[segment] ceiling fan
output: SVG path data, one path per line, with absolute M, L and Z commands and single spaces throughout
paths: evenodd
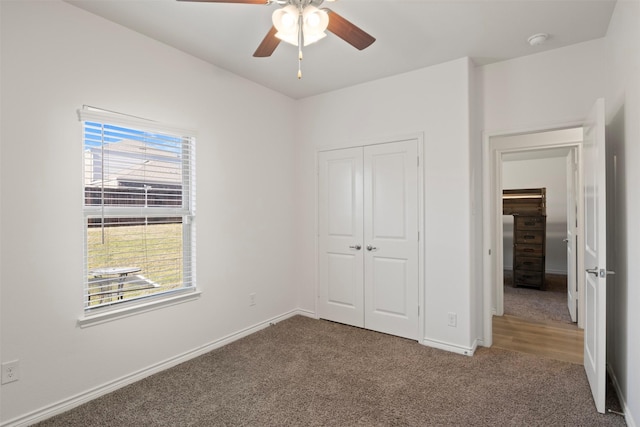
M 325 0 L 177 0 L 184 1 L 222 3 L 255 4 L 265 5 L 276 4 L 282 7 L 274 11 L 272 17 L 273 25 L 264 38 L 254 53 L 254 57 L 270 57 L 282 40 L 299 48 L 299 60 L 298 78 L 301 78 L 300 64 L 302 60 L 302 47 L 318 41 L 326 36 L 325 30 L 329 31 L 361 51 L 374 43 L 376 39 L 346 19 L 327 8 L 318 8 Z

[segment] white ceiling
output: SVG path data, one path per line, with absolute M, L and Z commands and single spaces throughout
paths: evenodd
M 173 0 L 65 0 L 69 3 L 174 47 L 210 63 L 296 99 L 302 98 L 468 56 L 481 65 L 561 47 L 598 38 L 604 37 L 616 0 L 341 0 L 323 4 L 377 38 L 369 48 L 359 51 L 331 33 L 324 39 L 305 48 L 301 80 L 297 79 L 297 48 L 282 42 L 270 58 L 253 58 L 253 53 L 271 26 L 271 15 L 278 5 L 259 5 L 185 2 Z M 540 31 L 551 35 L 544 45 L 533 47 L 527 43 L 527 37 Z

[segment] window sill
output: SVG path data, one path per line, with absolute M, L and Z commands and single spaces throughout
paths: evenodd
M 108 310 L 92 314 L 85 314 L 78 319 L 78 327 L 84 328 L 93 326 L 131 316 L 194 300 L 198 299 L 201 295 L 201 292 L 197 290 L 191 290 L 186 293 L 182 293 L 168 297 L 157 299 L 123 307 Z

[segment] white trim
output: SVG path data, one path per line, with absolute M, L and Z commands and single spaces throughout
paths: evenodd
M 157 133 L 168 133 L 183 137 L 194 137 L 198 135 L 195 130 L 179 126 L 160 123 L 149 119 L 145 119 L 118 113 L 97 109 L 93 107 L 83 106 L 83 108 L 77 110 L 79 121 L 93 121 L 118 125 L 135 127 L 141 130 L 148 130 Z
M 426 346 L 459 354 L 469 356 L 473 356 L 477 348 L 479 341 L 478 339 L 474 340 L 474 341 L 471 347 L 466 347 L 442 341 L 424 338 L 421 343 Z
M 418 175 L 418 231 L 419 235 L 418 248 L 418 279 L 419 283 L 418 288 L 419 308 L 418 323 L 419 321 L 418 337 L 425 337 L 425 310 L 426 304 L 425 300 L 426 296 L 425 287 L 425 263 L 424 254 L 426 253 L 425 222 L 425 184 L 424 180 L 425 175 L 424 170 L 425 161 L 424 154 L 424 134 L 420 132 L 417 136 L 418 140 L 418 156 L 419 160 Z
M 144 313 L 166 307 L 198 299 L 201 295 L 201 291 L 194 289 L 190 289 L 179 293 L 178 295 L 170 294 L 172 296 L 162 296 L 158 295 L 150 300 L 142 303 L 141 300 L 132 300 L 132 305 L 126 305 L 126 302 L 120 304 L 114 309 L 105 309 L 105 311 L 93 313 L 92 315 L 90 311 L 78 319 L 78 327 L 83 328 L 97 325 L 127 317 Z
M 481 339 L 488 348 L 492 345 L 492 315 L 503 315 L 503 305 L 502 294 L 498 295 L 497 284 L 503 282 L 503 271 L 500 267 L 502 263 L 503 252 L 502 241 L 502 228 L 497 225 L 497 214 L 501 209 L 501 201 L 495 197 L 496 189 L 502 180 L 501 171 L 497 166 L 501 160 L 502 153 L 550 148 L 577 147 L 579 158 L 579 180 L 578 189 L 582 188 L 582 173 L 581 142 L 543 143 L 537 143 L 528 142 L 501 146 L 497 143 L 492 143 L 493 137 L 522 135 L 582 127 L 583 122 L 566 122 L 531 128 L 518 129 L 507 131 L 483 131 L 483 201 L 483 228 L 485 232 L 483 238 L 483 260 L 484 278 L 483 290 L 484 316 L 483 327 L 484 335 Z M 584 302 L 581 292 L 582 288 L 579 284 L 579 305 Z M 579 225 L 583 228 L 583 218 L 579 217 Z M 582 268 L 580 255 L 578 261 L 578 269 Z M 582 206 L 582 197 L 578 202 Z M 582 235 L 582 230 L 577 231 Z M 496 306 L 492 303 L 496 300 Z M 579 312 L 584 311 L 580 307 Z
M 278 322 L 285 320 L 296 315 L 301 315 L 309 317 L 314 317 L 312 312 L 304 310 L 292 310 L 235 332 L 216 340 L 145 368 L 88 390 L 39 409 L 22 416 L 3 422 L 0 427 L 18 427 L 27 426 L 44 420 L 72 409 L 85 403 L 152 375 L 204 354 L 259 331 Z
M 314 196 L 314 256 L 314 310 L 316 318 L 319 318 L 319 303 L 320 295 L 319 291 L 320 283 L 319 277 L 320 271 L 319 265 L 320 255 L 320 240 L 319 231 L 320 227 L 319 204 L 320 191 L 319 187 L 320 183 L 319 178 L 319 156 L 320 150 L 316 149 L 314 153 L 314 167 L 315 171 Z
M 483 137 L 513 136 L 518 135 L 523 135 L 535 133 L 566 129 L 582 127 L 584 124 L 584 120 L 572 120 L 572 121 L 552 123 L 536 126 L 528 126 L 520 128 L 515 128 L 485 131 L 483 133 Z
M 490 206 L 490 201 L 486 199 L 491 193 L 491 181 L 492 171 L 489 170 L 490 160 L 489 134 L 483 131 L 482 140 L 482 180 L 483 202 L 483 254 L 482 258 L 483 262 L 483 312 L 484 316 L 483 323 L 483 335 L 482 340 L 484 345 L 488 347 L 492 347 L 492 318 L 496 314 L 493 305 L 493 288 L 495 269 L 491 267 L 492 261 L 495 257 L 495 252 L 492 248 L 493 244 L 493 222 L 490 217 L 492 210 Z
M 620 403 L 626 424 L 629 427 L 637 427 L 635 421 L 632 416 L 631 412 L 625 399 L 625 396 L 622 392 L 619 382 L 615 373 L 611 367 L 611 365 L 607 365 L 607 370 Z
M 310 310 L 302 309 L 298 308 L 298 309 L 292 311 L 293 314 L 289 315 L 286 317 L 279 320 L 284 320 L 289 317 L 291 317 L 295 315 L 299 315 L 307 317 L 318 320 L 319 319 L 316 312 L 314 312 Z

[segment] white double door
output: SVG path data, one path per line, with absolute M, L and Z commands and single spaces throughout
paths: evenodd
M 318 313 L 321 318 L 413 339 L 418 339 L 419 323 L 419 268 L 418 143 L 416 139 L 353 148 L 319 152 L 319 294 Z

